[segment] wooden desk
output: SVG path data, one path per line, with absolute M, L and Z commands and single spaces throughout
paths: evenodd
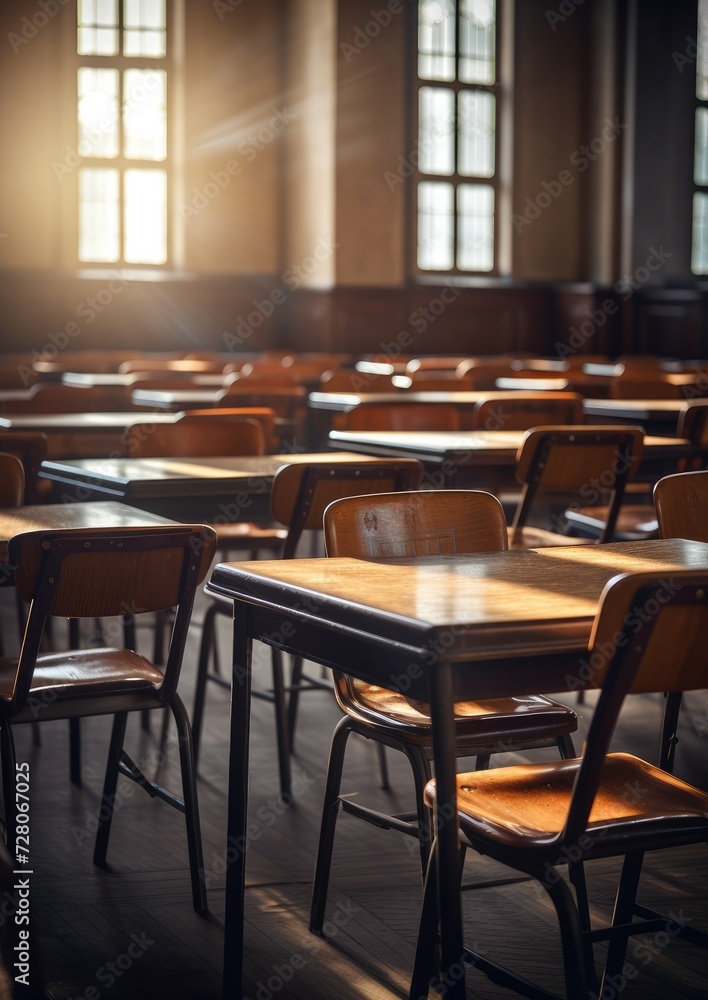
M 382 457 L 416 457 L 428 468 L 427 486 L 457 488 L 506 489 L 515 485 L 516 455 L 526 431 L 409 432 L 405 431 L 334 431 L 329 434 L 332 447 L 344 447 L 351 451 Z M 659 478 L 664 474 L 676 471 L 675 465 L 678 460 L 695 455 L 695 447 L 685 438 L 645 437 L 643 458 L 638 477 Z
M 138 387 L 140 373 L 122 373 L 116 372 L 100 373 L 78 372 L 64 372 L 61 377 L 62 384 L 77 387 L 115 386 L 120 387 Z M 223 374 L 194 374 L 177 372 L 174 379 L 183 383 L 187 376 L 194 385 L 195 389 L 222 388 L 223 384 Z M 171 377 L 169 372 L 159 372 L 159 376 L 166 378 Z
M 34 505 L 0 509 L 0 562 L 7 560 L 7 543 L 14 535 L 28 531 L 50 529 L 62 530 L 73 528 L 113 527 L 117 528 L 168 525 L 170 520 L 118 502 L 92 502 L 90 503 L 69 503 Z
M 41 464 L 40 475 L 56 484 L 55 490 L 71 501 L 106 499 L 123 500 L 141 509 L 187 522 L 223 523 L 241 520 L 270 520 L 270 491 L 275 473 L 283 464 L 297 462 L 362 460 L 362 456 L 349 452 L 276 454 L 247 457 L 188 458 L 92 459 L 65 461 L 48 460 Z
M 122 451 L 125 445 L 123 438 L 126 427 L 136 422 L 172 423 L 177 418 L 172 413 L 155 413 L 147 414 L 136 411 L 120 412 L 100 412 L 57 414 L 24 414 L 0 416 L 0 429 L 23 431 L 41 431 L 47 434 L 49 457 L 81 458 L 99 457 Z
M 247 844 L 247 801 L 252 639 L 264 641 L 366 680 L 430 702 L 433 725 L 434 762 L 441 815 L 455 815 L 455 748 L 452 722 L 454 701 L 562 691 L 579 685 L 594 686 L 582 660 L 602 589 L 619 572 L 652 570 L 663 576 L 684 568 L 708 568 L 708 544 L 679 540 L 648 541 L 383 562 L 339 558 L 218 564 L 207 589 L 234 600 L 234 648 L 228 791 L 228 843 Z M 242 850 L 227 869 L 223 998 L 230 1000 L 242 996 L 246 849 Z M 454 876 L 441 884 L 443 969 L 450 968 L 463 952 L 459 897 Z M 457 854 L 456 823 L 440 823 L 441 870 L 450 873 Z M 446 996 L 457 999 L 466 996 L 463 981 L 453 979 Z
M 686 400 L 677 399 L 640 400 L 636 399 L 623 400 L 619 399 L 590 399 L 584 401 L 584 409 L 587 417 L 594 422 L 603 423 L 623 423 L 638 424 L 644 427 L 647 433 L 667 435 L 674 434 L 677 426 L 679 414 Z

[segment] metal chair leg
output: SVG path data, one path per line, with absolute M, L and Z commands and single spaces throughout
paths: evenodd
M 300 694 L 304 664 L 302 656 L 296 655 L 293 659 L 291 678 L 290 692 L 288 702 L 288 718 L 289 748 L 291 755 L 294 751 L 294 743 L 295 731 Z
M 631 923 L 644 855 L 643 851 L 634 851 L 625 856 L 616 896 L 612 919 L 612 927 Z M 610 937 L 600 994 L 601 996 L 606 982 L 612 983 L 621 971 L 624 965 L 628 939 L 626 933 Z
M 385 746 L 381 743 L 377 741 L 377 749 L 382 790 L 390 791 L 390 785 L 387 758 L 386 757 Z
M 198 659 L 193 712 L 192 717 L 192 734 L 194 749 L 195 767 L 197 763 L 200 746 L 208 673 L 209 661 L 215 641 L 215 617 L 218 612 L 218 607 L 216 603 L 212 603 L 207 609 L 204 618 Z
M 115 714 L 110 740 L 99 817 L 99 825 L 96 836 L 93 861 L 96 866 L 105 866 L 108 845 L 114 809 L 120 761 L 126 732 L 128 712 L 121 712 Z M 105 818 L 100 819 L 105 810 Z
M 343 717 L 335 728 L 331 743 L 329 756 L 320 833 L 315 869 L 310 918 L 310 931 L 321 935 L 325 914 L 336 823 L 340 807 L 339 796 L 346 744 L 352 730 L 348 717 Z
M 282 651 L 273 647 L 272 653 L 273 696 L 275 711 L 276 737 L 279 768 L 281 795 L 291 795 L 290 745 L 282 657 Z
M 195 911 L 204 917 L 208 912 L 206 886 L 204 878 L 204 863 L 197 794 L 196 771 L 191 729 L 187 712 L 179 696 L 175 693 L 170 703 L 177 729 L 183 790 L 184 809 L 186 826 L 193 904 Z

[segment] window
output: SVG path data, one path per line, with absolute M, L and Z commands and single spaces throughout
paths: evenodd
M 496 236 L 497 176 L 498 41 L 496 0 L 420 0 L 418 9 L 417 108 L 418 179 L 416 189 L 417 246 L 416 263 L 418 271 L 455 273 L 492 272 L 497 269 Z
M 168 263 L 168 136 L 167 132 L 168 42 L 166 0 L 77 0 L 77 148 L 79 156 L 77 200 L 78 222 L 78 261 L 91 264 L 162 265 Z
M 694 159 L 693 231 L 692 248 L 692 271 L 696 274 L 708 274 L 708 0 L 698 0 L 698 27 L 696 73 L 696 98 L 695 121 Z

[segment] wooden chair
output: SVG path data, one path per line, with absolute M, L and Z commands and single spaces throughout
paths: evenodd
M 704 465 L 708 454 L 708 399 L 690 400 L 683 404 L 679 414 L 676 433 L 678 437 L 688 438 L 698 451 L 697 460 Z
M 41 465 L 47 456 L 47 435 L 41 432 L 0 431 L 0 452 L 9 453 L 16 456 L 21 462 L 24 470 L 25 482 L 24 504 L 36 504 L 41 502 L 51 490 L 51 486 L 47 480 L 41 480 L 38 475 Z
M 643 428 L 624 426 L 594 427 L 557 426 L 532 428 L 527 432 L 517 456 L 516 477 L 523 489 L 513 520 L 510 537 L 510 547 L 517 548 L 586 543 L 595 540 L 610 541 L 622 530 L 620 511 L 627 481 L 635 474 L 643 453 Z M 579 497 L 588 505 L 602 503 L 602 529 L 597 538 L 576 538 L 558 532 L 570 524 L 569 515 L 579 513 L 581 509 L 577 501 L 574 510 L 551 514 L 550 521 L 555 531 L 527 525 L 532 509 L 542 496 L 565 506 L 572 497 Z
M 674 384 L 667 375 L 663 375 L 657 370 L 649 369 L 645 371 L 641 369 L 627 370 L 612 380 L 610 387 L 610 397 L 617 399 L 684 399 L 681 387 Z
M 483 397 L 475 404 L 471 417 L 471 429 L 502 430 L 525 430 L 531 427 L 558 424 L 581 424 L 585 422 L 581 396 L 576 393 L 561 392 L 553 393 L 534 392 L 520 394 L 503 398 Z
M 704 542 L 708 542 L 708 470 L 701 470 L 670 475 L 659 480 L 654 489 L 654 499 L 661 537 L 666 538 L 686 538 Z
M 108 815 L 98 829 L 93 862 L 102 866 L 105 861 L 118 773 L 134 779 L 149 791 L 185 812 L 194 908 L 203 914 L 207 912 L 191 731 L 188 716 L 176 691 L 196 588 L 207 572 L 214 552 L 214 533 L 203 525 L 178 525 L 166 527 L 123 529 L 114 528 L 27 532 L 15 536 L 9 543 L 9 562 L 16 567 L 15 586 L 22 599 L 30 605 L 21 652 L 17 660 L 4 659 L 0 664 L 0 745 L 7 845 L 14 857 L 16 844 L 15 757 L 13 726 L 22 723 L 88 716 L 113 715 L 114 719 L 102 799 Z M 130 649 L 94 648 L 47 654 L 39 653 L 49 615 L 76 619 L 152 612 L 177 607 L 164 672 Z M 123 748 L 128 712 L 169 707 L 177 724 L 183 791 L 183 801 L 151 782 L 130 759 Z
M 436 403 L 381 403 L 367 402 L 360 404 L 345 414 L 343 429 L 360 431 L 379 430 L 404 431 L 455 431 L 460 429 L 460 419 L 459 412 L 454 404 Z
M 185 417 L 168 424 L 158 424 L 147 422 L 137 422 L 127 427 L 123 438 L 125 454 L 134 458 L 172 457 L 209 457 L 235 455 L 261 455 L 265 452 L 263 429 L 257 421 L 249 419 L 237 422 L 229 420 L 205 421 L 198 417 Z
M 21 507 L 24 501 L 25 489 L 25 474 L 22 462 L 16 455 L 0 451 L 0 507 Z
M 263 430 L 265 451 L 270 452 L 277 451 L 281 444 L 280 438 L 276 430 L 276 419 L 274 409 L 267 407 L 215 407 L 206 409 L 190 409 L 177 414 L 177 421 L 187 418 L 197 418 L 201 420 L 217 421 L 222 420 L 233 421 L 254 420 L 260 424 Z
M 345 716 L 335 728 L 331 746 L 311 909 L 310 930 L 321 934 L 324 920 L 336 821 L 340 807 L 361 819 L 418 838 L 424 875 L 432 837 L 431 815 L 423 804 L 422 790 L 431 777 L 432 725 L 427 706 L 407 699 L 404 694 L 372 685 L 335 671 L 335 693 Z M 493 495 L 477 491 L 445 490 L 371 496 L 338 500 L 325 510 L 324 526 L 327 555 L 377 559 L 507 550 L 507 530 L 501 505 Z M 563 758 L 575 756 L 571 735 L 578 726 L 574 711 L 540 696 L 464 703 L 455 704 L 455 734 L 458 757 L 476 756 L 478 768 L 487 768 L 491 754 L 531 748 L 557 746 Z M 412 767 L 416 793 L 417 813 L 388 817 L 339 794 L 347 739 L 354 732 L 404 753 Z
M 421 463 L 413 459 L 376 459 L 365 461 L 337 461 L 323 454 L 321 461 L 297 463 L 282 466 L 274 478 L 271 494 L 271 511 L 275 520 L 288 527 L 287 537 L 282 552 L 282 558 L 293 558 L 298 543 L 304 531 L 321 531 L 323 512 L 330 502 L 342 496 L 368 494 L 381 488 L 398 491 L 416 488 L 422 479 L 424 469 Z M 294 657 L 291 682 L 290 699 L 287 705 L 281 651 L 272 647 L 273 691 L 252 691 L 254 696 L 274 703 L 281 793 L 290 793 L 291 778 L 290 763 L 300 690 L 312 687 L 322 688 L 323 683 L 304 676 L 302 658 Z M 216 671 L 210 672 L 209 665 L 215 646 L 215 618 L 217 614 L 232 616 L 232 602 L 214 597 L 205 614 L 199 655 L 192 721 L 197 759 L 199 751 L 207 681 L 211 681 L 230 690 L 231 682 Z
M 396 387 L 392 382 L 390 374 L 380 374 L 368 372 L 355 371 L 328 371 L 322 374 L 319 385 L 319 391 L 326 392 L 365 393 L 396 391 Z
M 6 412 L 16 414 L 45 414 L 123 411 L 132 409 L 130 389 L 119 386 L 104 386 L 78 387 L 52 383 L 40 383 L 33 385 L 31 398 L 13 402 Z
M 535 879 L 548 895 L 558 915 L 567 1000 L 618 994 L 617 978 L 622 973 L 629 936 L 665 930 L 707 948 L 708 935 L 635 902 L 645 852 L 705 844 L 708 839 L 708 795 L 645 761 L 625 753 L 609 753 L 610 741 L 626 694 L 698 689 L 706 687 L 705 630 L 708 571 L 672 572 L 669 591 L 665 580 L 650 572 L 616 576 L 604 590 L 590 640 L 588 659 L 598 665 L 591 683 L 602 688 L 581 758 L 528 764 L 457 775 L 457 804 L 461 844 Z M 583 866 L 595 859 L 624 858 L 609 928 L 591 930 Z M 437 844 L 429 864 L 410 998 L 428 996 L 436 934 Z M 464 956 L 495 983 L 528 997 L 556 997 L 500 966 L 489 953 L 479 955 L 466 949 Z M 602 982 L 596 982 L 593 949 L 595 941 L 609 941 Z M 424 795 L 429 807 L 435 803 L 435 782 L 428 783 Z M 558 870 L 568 863 L 570 886 Z M 640 621 L 635 609 L 651 609 Z

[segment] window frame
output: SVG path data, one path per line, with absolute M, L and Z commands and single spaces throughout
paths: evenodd
M 500 206 L 502 198 L 502 135 L 505 134 L 507 109 L 504 103 L 504 91 L 501 73 L 505 39 L 501 36 L 507 29 L 504 19 L 504 0 L 496 0 L 495 17 L 495 79 L 491 84 L 461 82 L 459 78 L 460 46 L 460 33 L 458 29 L 460 0 L 450 0 L 455 6 L 456 25 L 455 38 L 455 79 L 446 81 L 424 79 L 418 76 L 418 55 L 419 3 L 415 4 L 410 17 L 410 123 L 411 149 L 415 150 L 415 170 L 410 187 L 408 244 L 410 249 L 409 271 L 415 280 L 420 282 L 441 281 L 450 278 L 490 279 L 501 277 L 500 256 Z M 453 267 L 445 269 L 424 269 L 418 265 L 418 191 L 420 183 L 424 181 L 450 183 L 453 188 Z M 458 150 L 459 142 L 458 124 L 460 92 L 480 92 L 493 94 L 494 100 L 494 173 L 490 176 L 459 174 Z M 493 264 L 491 269 L 461 269 L 458 265 L 458 235 L 459 229 L 458 188 L 465 185 L 487 185 L 493 189 L 494 207 L 492 232 L 493 244 Z M 450 175 L 423 173 L 419 167 L 420 131 L 420 90 L 425 86 L 454 92 L 454 116 L 453 139 L 454 172 Z
M 74 0 L 72 6 L 73 18 L 70 22 L 71 36 L 71 58 L 67 67 L 70 95 L 67 100 L 67 115 L 71 116 L 72 143 L 78 162 L 72 173 L 71 224 L 67 228 L 71 241 L 71 259 L 76 270 L 83 272 L 104 272 L 108 270 L 155 273 L 175 270 L 175 223 L 174 202 L 176 185 L 174 175 L 176 157 L 175 138 L 176 88 L 175 84 L 177 23 L 179 12 L 179 0 L 165 0 L 165 55 L 161 57 L 151 56 L 127 56 L 123 54 L 124 0 L 118 0 L 119 53 L 110 56 L 78 54 L 78 0 Z M 166 218 L 165 223 L 166 257 L 162 263 L 131 262 L 125 261 L 125 172 L 131 169 L 162 170 L 165 175 Z M 164 160 L 151 160 L 124 156 L 123 104 L 125 71 L 130 69 L 163 71 L 165 75 L 166 140 Z M 79 176 L 81 168 L 116 169 L 119 175 L 119 258 L 113 262 L 81 260 L 79 256 Z M 119 92 L 118 156 L 114 157 L 82 156 L 79 150 L 78 87 L 78 70 L 83 67 L 113 69 L 118 70 Z

